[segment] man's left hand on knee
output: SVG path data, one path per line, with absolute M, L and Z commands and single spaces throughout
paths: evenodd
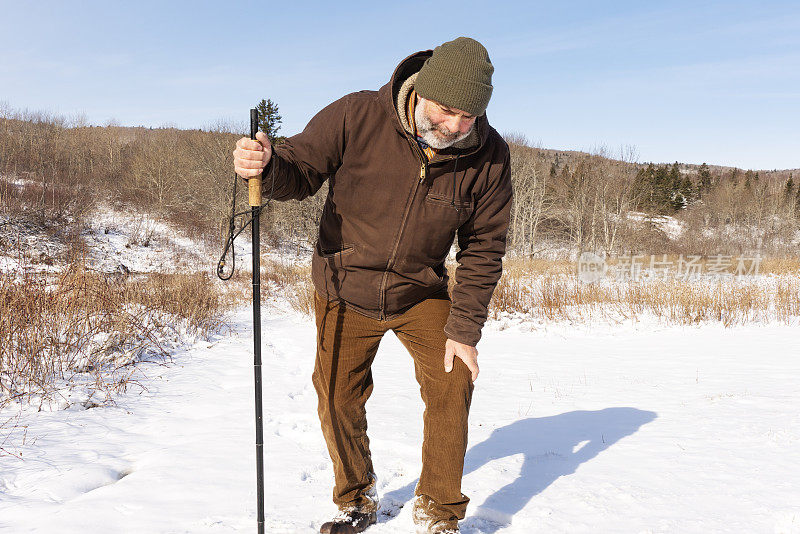
M 453 369 L 454 358 L 457 357 L 461 359 L 471 372 L 473 382 L 476 380 L 479 373 L 479 369 L 477 361 L 478 352 L 476 347 L 464 344 L 447 338 L 445 349 L 444 365 L 445 371 L 449 373 Z

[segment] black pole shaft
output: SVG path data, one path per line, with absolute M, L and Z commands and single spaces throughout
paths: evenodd
M 255 399 L 256 447 L 257 481 L 257 514 L 258 534 L 264 534 L 264 472 L 263 449 L 262 398 L 261 328 L 260 297 L 260 206 L 251 206 L 252 220 L 251 230 L 252 234 L 252 269 L 254 365 Z M 257 109 L 250 109 L 251 125 L 251 139 L 255 140 L 258 127 L 258 113 Z M 257 179 L 261 179 L 260 175 Z

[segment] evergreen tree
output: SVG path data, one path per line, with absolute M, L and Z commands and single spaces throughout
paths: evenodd
M 800 214 L 800 187 L 796 187 L 795 202 L 795 211 L 799 216 Z M 792 176 L 790 173 L 790 178 L 791 180 Z
M 738 184 L 739 170 L 738 168 L 734 168 L 731 172 L 731 174 L 730 178 L 735 188 Z
M 635 179 L 636 189 L 642 193 L 642 206 L 645 210 L 650 211 L 655 209 L 655 192 L 656 188 L 655 179 L 655 171 L 652 162 L 648 164 L 646 168 L 640 168 Z
M 744 186 L 745 190 L 751 190 L 752 183 L 755 178 L 755 173 L 751 170 L 747 170 L 745 173 L 745 181 Z
M 792 176 L 790 174 L 790 176 L 786 183 L 784 191 L 784 194 L 787 199 L 787 200 L 792 198 L 794 196 L 795 192 L 795 187 Z
M 680 189 L 679 191 L 684 200 L 682 208 L 692 201 L 696 198 L 695 188 L 694 184 L 689 176 L 685 175 L 681 183 Z
M 704 162 L 701 166 L 698 173 L 699 179 L 699 187 L 698 185 L 699 192 L 698 197 L 702 197 L 703 193 L 707 192 L 711 187 L 711 175 L 707 164 Z
M 267 136 L 272 144 L 279 144 L 285 140 L 285 137 L 277 135 L 282 122 L 282 118 L 279 112 L 278 106 L 269 99 L 265 100 L 262 99 L 256 108 L 259 114 L 259 130 L 263 131 Z
M 665 212 L 667 213 L 676 211 L 685 207 L 688 201 L 687 194 L 684 190 L 684 180 L 680 170 L 679 162 L 675 161 L 669 170 L 667 187 L 666 192 Z M 691 182 L 689 182 L 689 188 L 691 188 Z
M 645 210 L 660 214 L 670 214 L 687 206 L 690 202 L 698 197 L 697 188 L 701 187 L 695 184 L 691 177 L 682 173 L 680 169 L 680 163 L 676 163 L 656 166 L 649 162 L 646 168 L 640 168 L 637 174 L 635 182 L 637 190 L 641 192 L 642 198 L 642 206 Z M 710 176 L 706 165 L 704 171 L 706 187 L 710 187 Z

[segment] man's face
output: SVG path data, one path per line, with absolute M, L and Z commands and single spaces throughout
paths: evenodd
M 446 148 L 467 137 L 474 126 L 476 117 L 456 108 L 451 108 L 437 102 L 420 97 L 414 113 L 417 129 L 417 133 L 427 144 L 436 149 Z

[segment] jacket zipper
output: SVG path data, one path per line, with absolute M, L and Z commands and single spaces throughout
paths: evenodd
M 394 246 L 382 278 L 380 292 L 381 299 L 380 308 L 380 319 L 384 321 L 386 317 L 385 310 L 385 288 L 389 270 L 391 269 L 396 258 L 396 253 L 405 228 L 409 212 L 413 204 L 416 193 L 419 185 L 424 182 L 428 172 L 427 163 L 418 146 L 415 151 L 420 161 L 420 169 L 419 180 L 415 180 L 410 199 L 405 210 Z M 406 135 L 409 140 L 411 139 Z
M 407 218 L 414 200 L 419 185 L 425 181 L 428 173 L 428 163 L 424 155 L 415 140 L 411 139 L 408 133 L 404 132 L 407 139 L 412 146 L 420 161 L 420 171 L 419 180 L 416 180 L 411 194 L 411 198 L 404 213 L 397 239 L 394 246 L 382 278 L 380 290 L 380 320 L 385 320 L 386 316 L 385 311 L 385 287 L 389 269 L 393 266 L 397 250 L 406 224 Z M 456 159 L 456 155 L 436 162 L 437 164 Z M 480 142 L 477 148 L 463 156 L 470 155 L 478 151 L 481 147 Z

